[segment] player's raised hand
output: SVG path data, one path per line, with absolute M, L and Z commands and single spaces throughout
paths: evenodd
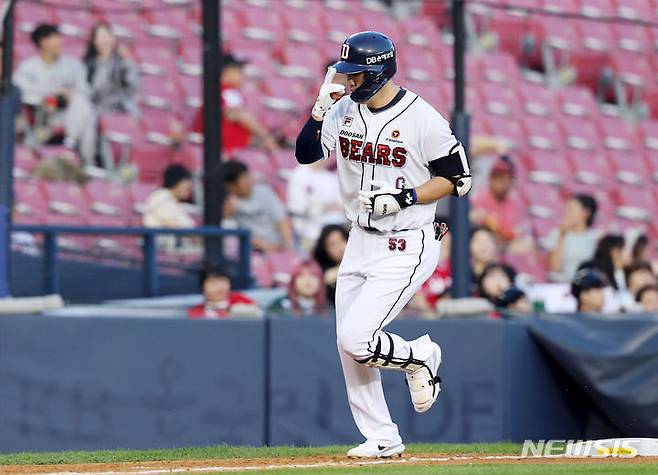
M 416 193 L 414 188 L 408 188 L 398 189 L 385 182 L 377 180 L 373 180 L 369 183 L 378 189 L 371 191 L 367 191 L 363 190 L 359 191 L 359 200 L 366 211 L 377 216 L 382 216 L 399 212 L 399 211 L 416 203 Z
M 336 73 L 336 69 L 331 65 L 328 70 L 318 96 L 312 110 L 312 115 L 315 120 L 322 121 L 326 114 L 336 101 L 342 97 L 345 93 L 345 85 L 334 83 L 332 82 Z

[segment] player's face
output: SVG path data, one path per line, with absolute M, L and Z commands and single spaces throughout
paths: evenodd
M 647 312 L 658 312 L 658 291 L 652 290 L 648 290 L 643 293 L 641 303 L 643 310 Z
M 346 241 L 342 233 L 338 231 L 333 231 L 326 237 L 325 242 L 325 248 L 327 253 L 332 260 L 337 264 L 341 262 L 343 257 L 346 246 Z
M 603 309 L 605 301 L 604 290 L 603 288 L 594 288 L 588 289 L 582 291 L 580 295 L 580 306 L 582 311 L 589 312 L 601 312 Z
M 359 87 L 364 82 L 364 78 L 365 74 L 363 73 L 357 73 L 353 74 L 347 74 L 347 85 L 348 93 L 350 93 Z
M 305 298 L 314 298 L 321 289 L 321 283 L 319 278 L 309 269 L 303 269 L 298 275 L 295 280 L 295 288 L 299 296 Z
M 222 302 L 227 300 L 230 292 L 230 282 L 228 278 L 210 276 L 204 281 L 203 288 L 203 294 L 207 302 Z

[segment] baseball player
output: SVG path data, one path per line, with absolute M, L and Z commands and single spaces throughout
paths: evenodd
M 441 388 L 437 371 L 441 363 L 441 348 L 426 335 L 410 341 L 384 330 L 437 267 L 440 249 L 433 222 L 436 201 L 450 195 L 463 196 L 471 189 L 471 174 L 463 147 L 453 136 L 446 120 L 419 96 L 393 83 L 397 67 L 395 45 L 386 35 L 368 30 L 355 34 L 344 40 L 339 61 L 329 68 L 310 117 L 300 133 L 295 147 L 298 163 L 308 164 L 329 156 L 335 150 L 342 199 L 347 217 L 352 223 L 346 250 L 338 274 L 336 297 L 337 344 L 343 369 L 350 408 L 357 426 L 366 441 L 348 451 L 348 456 L 370 458 L 400 456 L 405 449 L 397 427 L 391 420 L 380 380 L 380 368 L 404 371 L 414 408 L 418 412 L 428 411 L 436 400 Z M 332 82 L 337 72 L 347 75 L 347 87 Z

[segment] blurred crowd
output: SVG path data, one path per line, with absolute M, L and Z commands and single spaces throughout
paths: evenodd
M 575 194 L 567 201 L 561 218 L 543 242 L 533 239 L 523 205 L 515 190 L 517 159 L 493 138 L 474 136 L 470 154 L 477 171 L 471 202 L 471 237 L 444 235 L 441 258 L 434 273 L 408 306 L 408 313 L 432 318 L 440 314 L 439 306 L 451 299 L 450 239 L 470 239 L 471 267 L 472 296 L 487 302 L 493 308 L 519 313 L 545 310 L 602 313 L 637 312 L 658 312 L 658 288 L 655 246 L 644 233 L 630 230 L 624 234 L 605 233 L 597 221 L 597 200 L 589 194 Z M 244 294 L 232 292 L 228 273 L 220 268 L 204 268 L 201 274 L 201 289 L 206 302 L 188 311 L 192 318 L 270 314 L 309 315 L 326 314 L 333 306 L 337 272 L 350 233 L 342 209 L 335 165 L 330 159 L 290 170 L 284 194 L 254 177 L 247 163 L 232 159 L 223 164 L 221 174 L 227 193 L 222 214 L 224 226 L 250 229 L 253 248 L 258 253 L 288 253 L 295 258 L 288 277 L 285 294 L 262 308 Z M 141 75 L 128 49 L 121 46 L 106 23 L 94 26 L 83 59 L 64 55 L 57 25 L 40 24 L 31 32 L 36 54 L 19 64 L 12 79 L 21 96 L 20 140 L 26 143 L 60 143 L 80 154 L 82 167 L 102 167 L 104 159 L 99 139 L 98 114 L 112 112 L 135 116 L 141 114 L 135 97 Z M 251 113 L 243 90 L 245 61 L 231 54 L 223 54 L 220 98 L 223 106 L 222 147 L 226 154 L 256 146 L 275 153 L 282 146 Z M 193 195 L 193 172 L 181 164 L 170 165 L 163 173 L 162 186 L 149 196 L 144 206 L 143 225 L 149 227 L 193 227 L 196 223 L 187 206 Z M 191 238 L 180 240 L 162 237 L 159 246 L 200 251 L 200 243 Z M 547 273 L 539 278 L 525 271 L 536 262 L 545 262 Z M 192 128 L 199 133 L 203 133 L 203 109 L 198 110 Z M 171 144 L 179 143 L 181 124 L 171 124 Z M 446 202 L 437 205 L 437 223 L 446 222 Z

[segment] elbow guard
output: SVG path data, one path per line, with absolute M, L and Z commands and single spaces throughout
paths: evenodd
M 450 150 L 447 156 L 430 161 L 428 165 L 433 176 L 440 176 L 449 180 L 454 185 L 453 196 L 464 196 L 469 192 L 472 186 L 472 179 L 468 162 L 464 149 L 460 142 L 457 142 Z

